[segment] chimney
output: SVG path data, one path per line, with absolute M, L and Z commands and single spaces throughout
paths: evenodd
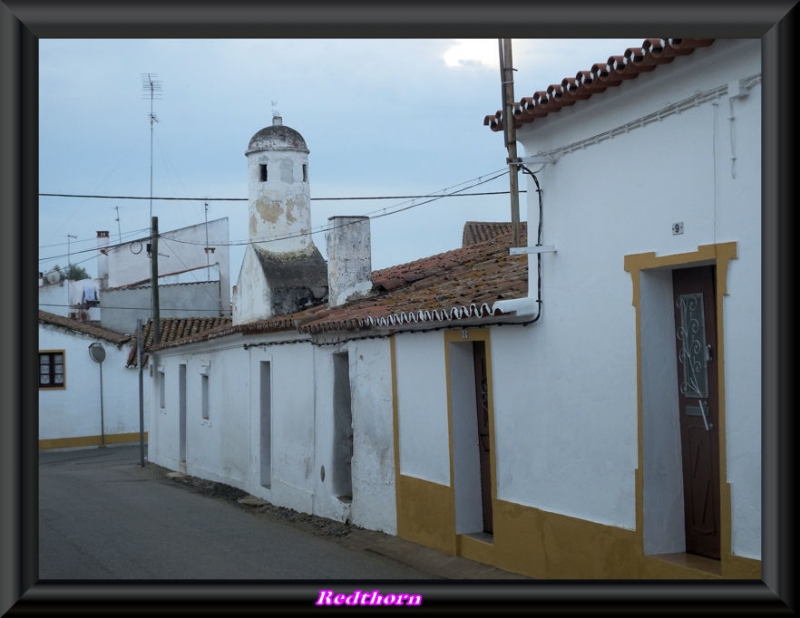
M 328 282 L 329 306 L 334 307 L 341 306 L 349 300 L 368 294 L 372 290 L 371 273 L 371 254 L 370 221 L 368 216 L 335 216 L 329 218 L 330 226 L 327 236 Z
M 101 287 L 105 288 L 108 281 L 108 262 L 107 249 L 109 242 L 109 231 L 97 231 L 97 245 L 99 250 L 97 266 L 97 275 L 101 282 Z
M 44 285 L 44 279 L 43 281 L 44 273 L 40 271 L 39 273 L 38 271 L 38 286 L 41 287 Z

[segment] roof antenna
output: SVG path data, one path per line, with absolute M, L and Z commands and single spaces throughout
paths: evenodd
M 150 111 L 149 115 L 150 123 L 150 218 L 152 221 L 153 212 L 152 205 L 153 183 L 153 132 L 154 122 L 159 122 L 153 111 L 153 99 L 161 99 L 161 83 L 155 74 L 150 73 L 142 74 L 142 84 L 145 97 L 149 96 L 150 102 Z

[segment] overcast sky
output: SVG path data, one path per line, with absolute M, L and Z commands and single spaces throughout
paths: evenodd
M 112 244 L 148 235 L 150 226 L 151 134 L 149 93 L 143 86 L 143 75 L 152 74 L 161 88 L 152 104 L 157 121 L 152 130 L 152 196 L 187 199 L 151 201 L 161 232 L 226 217 L 230 218 L 231 278 L 235 284 L 247 240 L 247 167 L 244 153 L 252 135 L 271 123 L 272 109 L 278 109 L 284 124 L 302 133 L 309 148 L 309 173 L 314 241 L 325 257 L 325 225 L 334 215 L 370 215 L 373 270 L 407 262 L 459 247 L 465 220 L 510 221 L 509 183 L 502 135 L 483 125 L 484 116 L 502 108 L 498 40 L 416 39 L 367 40 L 191 39 L 40 39 L 39 193 L 114 197 L 39 197 L 39 271 L 75 262 L 96 276 L 96 231 L 108 230 Z M 513 40 L 516 101 L 642 42 L 645 37 L 634 39 Z M 407 197 L 455 192 L 478 195 L 433 200 Z M 527 218 L 522 198 L 521 219 Z

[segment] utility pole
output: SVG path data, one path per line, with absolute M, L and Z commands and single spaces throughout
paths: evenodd
M 519 216 L 518 161 L 516 142 L 516 130 L 513 112 L 514 94 L 513 66 L 512 53 L 512 39 L 500 39 L 499 43 L 503 112 L 503 123 L 504 137 L 508 154 L 510 189 L 512 231 L 514 247 L 520 247 Z
M 117 215 L 116 219 L 115 219 L 118 224 L 118 235 L 120 245 L 122 243 L 121 234 L 121 228 L 119 212 L 119 207 L 115 206 L 116 211 Z
M 207 268 L 206 272 L 207 276 L 207 281 L 210 281 L 210 266 L 209 251 L 208 224 L 208 204 L 209 203 L 205 202 L 205 229 L 206 241 L 204 250 L 206 254 Z
M 69 274 L 71 262 L 71 248 L 70 239 L 74 238 L 77 239 L 76 235 L 67 234 L 68 242 L 68 258 L 67 269 L 65 275 L 67 280 L 69 280 Z
M 153 345 L 157 345 L 160 341 L 160 316 L 159 305 L 158 282 L 158 217 L 152 217 L 152 221 L 150 245 L 149 249 L 151 261 L 151 287 L 152 309 L 153 331 Z
M 140 459 L 141 467 L 145 468 L 144 441 L 144 411 L 143 370 L 142 366 L 143 360 L 143 352 L 142 321 L 140 317 L 137 321 L 137 361 L 139 388 L 139 406 L 140 450 Z

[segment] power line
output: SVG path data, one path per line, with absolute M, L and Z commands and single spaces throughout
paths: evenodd
M 38 193 L 39 197 L 79 198 L 84 199 L 154 200 L 163 201 L 248 201 L 249 198 L 233 198 L 183 197 L 135 196 L 107 195 L 71 194 L 53 193 Z M 431 195 L 409 195 L 405 196 L 364 196 L 342 197 L 311 197 L 311 201 L 338 201 L 361 200 L 383 200 L 406 199 L 419 199 L 435 197 Z M 452 194 L 444 197 L 461 197 L 495 195 L 507 195 L 509 191 Z

